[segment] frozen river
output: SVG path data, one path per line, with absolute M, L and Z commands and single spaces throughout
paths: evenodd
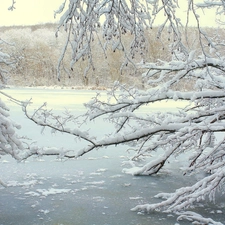
M 130 156 L 127 154 L 125 146 L 120 146 L 101 149 L 90 153 L 78 159 L 62 161 L 57 160 L 55 157 L 33 158 L 29 158 L 25 163 L 18 163 L 9 157 L 4 157 L 0 159 L 1 172 L 1 179 L 9 186 L 6 188 L 0 187 L 0 225 L 42 225 L 65 225 L 69 224 L 80 225 L 152 225 L 191 224 L 186 221 L 181 221 L 177 222 L 175 216 L 161 213 L 156 213 L 145 214 L 133 212 L 129 210 L 138 204 L 157 202 L 154 195 L 160 192 L 169 192 L 184 185 L 191 185 L 197 177 L 190 179 L 183 177 L 171 166 L 166 170 L 157 176 L 140 176 L 134 177 L 130 175 L 122 173 L 122 162 Z M 55 108 L 58 112 L 62 112 L 66 108 L 76 114 L 84 112 L 83 103 L 90 99 L 94 95 L 94 91 L 72 90 L 60 90 L 33 88 L 22 89 L 16 88 L 12 88 L 4 91 L 8 94 L 20 100 L 30 99 L 31 97 L 35 107 L 46 101 L 49 103 L 49 107 Z M 27 135 L 31 138 L 37 141 L 38 144 L 44 146 L 59 146 L 78 149 L 82 146 L 68 135 L 56 134 L 52 134 L 47 130 L 41 135 L 41 129 L 31 122 L 26 119 L 20 107 L 4 98 L 5 103 L 11 108 L 10 114 L 12 119 L 20 123 L 22 127 L 20 134 Z M 212 209 L 210 204 L 205 204 L 205 206 L 200 208 L 201 213 L 213 217 L 218 220 L 222 218 L 223 202 L 220 202 Z M 104 121 L 98 121 L 98 123 L 93 125 L 94 131 L 99 135 L 106 130 L 111 128 L 105 126 Z

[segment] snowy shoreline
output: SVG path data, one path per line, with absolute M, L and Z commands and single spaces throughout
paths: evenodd
M 61 86 L 57 85 L 51 86 L 19 86 L 11 85 L 7 85 L 3 87 L 3 91 L 5 89 L 17 89 L 15 88 L 22 89 L 27 89 L 27 90 L 35 88 L 38 89 L 46 89 L 63 90 L 61 89 L 70 90 L 91 90 L 96 91 L 101 90 L 105 91 L 103 90 L 107 90 L 110 88 L 104 87 L 88 86 Z

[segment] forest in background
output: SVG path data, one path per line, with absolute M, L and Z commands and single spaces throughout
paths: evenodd
M 2 46 L 2 49 L 7 48 L 7 52 L 16 64 L 9 70 L 7 83 L 8 85 L 33 87 L 38 86 L 56 86 L 65 87 L 103 89 L 111 86 L 114 81 L 118 81 L 129 85 L 133 85 L 138 88 L 145 88 L 148 86 L 142 76 L 143 69 L 136 68 L 131 63 L 123 67 L 124 57 L 124 53 L 117 50 L 115 52 L 109 49 L 106 56 L 99 45 L 94 45 L 94 62 L 95 70 L 91 69 L 85 73 L 85 69 L 87 66 L 87 59 L 79 60 L 73 70 L 69 69 L 71 53 L 65 56 L 61 70 L 61 78 L 58 82 L 56 69 L 58 60 L 66 40 L 66 35 L 65 31 L 61 31 L 56 39 L 55 34 L 57 30 L 57 24 L 39 24 L 41 25 L 24 26 L 0 27 L 0 38 L 9 44 Z M 163 60 L 169 60 L 172 56 L 170 51 L 169 42 L 167 35 L 162 36 L 162 38 L 157 39 L 157 28 L 153 29 L 149 33 L 149 43 L 146 56 L 144 60 L 147 62 L 156 62 L 158 59 Z M 190 47 L 199 49 L 197 38 L 197 32 L 194 27 L 189 35 Z M 192 89 L 190 81 L 182 84 L 185 89 Z M 131 36 L 126 35 L 127 43 L 130 43 Z M 135 60 L 136 64 L 141 61 L 140 55 Z

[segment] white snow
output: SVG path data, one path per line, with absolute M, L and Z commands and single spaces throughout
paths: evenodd
M 37 189 L 36 191 L 42 195 L 45 196 L 59 194 L 67 193 L 71 191 L 71 189 L 62 189 L 54 188 L 50 188 L 48 189 Z

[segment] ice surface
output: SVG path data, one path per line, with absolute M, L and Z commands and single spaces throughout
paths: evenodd
M 0 203 L 0 224 L 15 224 L 19 225 L 42 224 L 88 224 L 96 224 L 100 225 L 111 224 L 123 224 L 130 225 L 139 224 L 146 225 L 152 224 L 167 225 L 176 224 L 176 217 L 168 217 L 160 213 L 148 214 L 131 212 L 130 209 L 138 204 L 142 204 L 157 201 L 153 197 L 160 192 L 169 192 L 175 189 L 191 182 L 190 178 L 188 179 L 182 177 L 173 170 L 171 175 L 165 171 L 156 176 L 151 176 L 133 177 L 128 174 L 122 173 L 121 163 L 129 156 L 124 147 L 116 147 L 98 150 L 76 160 L 58 160 L 54 157 L 29 158 L 25 163 L 18 163 L 9 157 L 2 158 L 0 162 L 1 170 L 1 179 L 9 186 L 6 188 L 1 188 Z M 35 104 L 39 105 L 48 100 L 50 106 L 56 108 L 59 112 L 67 107 L 76 113 L 82 112 L 83 108 L 82 102 L 87 101 L 95 92 L 78 91 L 35 89 L 30 88 L 28 89 L 10 89 L 6 91 L 11 95 L 14 95 L 22 100 L 32 97 Z M 10 113 L 14 119 L 22 124 L 21 134 L 28 134 L 39 143 L 47 147 L 53 145 L 80 148 L 79 144 L 67 135 L 56 134 L 52 134 L 46 130 L 42 135 L 40 129 L 30 122 L 25 119 L 23 114 L 18 107 L 9 102 L 6 103 L 11 109 Z M 223 217 L 224 206 L 222 198 L 215 209 L 210 204 L 198 209 L 201 213 L 206 215 L 210 212 L 215 211 L 209 215 Z M 108 129 L 102 121 L 95 125 L 99 129 Z M 63 106 L 58 105 L 59 101 L 64 102 Z M 190 223 L 182 221 L 182 225 Z M 96 134 L 100 131 L 96 129 Z M 172 170 L 171 165 L 168 169 Z

